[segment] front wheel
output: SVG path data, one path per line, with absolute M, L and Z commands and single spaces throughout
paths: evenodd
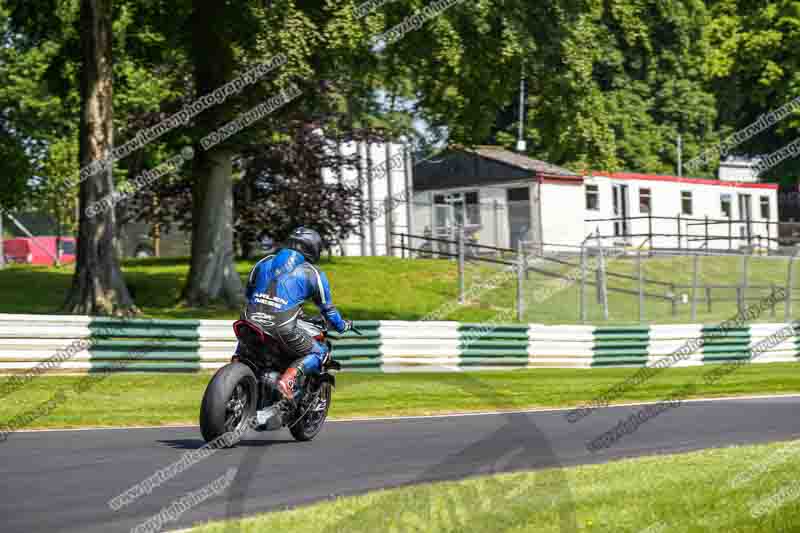
M 309 394 L 309 400 L 301 405 L 301 417 L 294 424 L 289 427 L 290 432 L 295 439 L 299 441 L 310 441 L 319 433 L 327 417 L 331 401 L 331 385 L 329 381 L 324 381 L 319 384 L 318 393 Z
M 226 439 L 221 444 L 226 447 L 234 446 L 239 440 L 256 413 L 258 396 L 256 379 L 251 369 L 246 365 L 235 361 L 219 369 L 207 386 L 201 405 L 200 416 L 200 426 L 203 437 L 206 442 L 211 442 L 227 433 L 231 433 L 230 439 Z

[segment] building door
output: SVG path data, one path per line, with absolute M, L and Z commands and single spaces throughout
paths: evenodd
M 738 194 L 740 230 L 740 238 L 747 241 L 749 246 L 751 243 L 752 228 L 751 223 L 752 217 L 751 194 L 742 194 Z
M 433 205 L 434 213 L 434 220 L 433 233 L 435 237 L 442 237 L 446 238 L 450 236 L 453 227 L 455 223 L 455 216 L 453 204 L 441 204 L 437 203 Z
M 614 184 L 612 188 L 612 197 L 613 217 L 616 219 L 613 226 L 614 236 L 621 236 L 626 238 L 630 235 L 628 197 L 628 185 L 622 184 Z
M 439 200 L 444 200 L 438 194 L 433 207 L 433 228 L 430 236 L 437 239 L 453 240 L 455 233 L 455 218 L 454 207 L 452 203 L 438 203 Z M 437 251 L 444 254 L 448 254 L 452 253 L 452 247 L 448 242 L 434 241 L 427 241 L 422 244 L 421 248 L 427 251 Z M 448 257 L 447 255 L 442 257 Z
M 533 240 L 531 229 L 530 191 L 529 187 L 522 187 L 518 188 L 512 188 L 507 190 L 508 221 L 509 226 L 510 248 L 517 250 L 520 241 L 529 242 Z

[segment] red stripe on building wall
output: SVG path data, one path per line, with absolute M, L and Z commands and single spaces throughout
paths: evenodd
M 764 189 L 774 190 L 778 189 L 778 184 L 766 183 L 754 183 L 727 181 L 697 178 L 690 178 L 674 176 L 641 174 L 637 173 L 593 173 L 592 176 L 601 177 L 608 177 L 616 179 L 658 181 L 705 185 L 727 186 L 739 188 Z
M 537 176 L 538 182 L 548 184 L 571 185 L 582 185 L 584 181 L 584 178 L 580 176 L 572 176 L 554 175 L 550 175 L 539 173 Z

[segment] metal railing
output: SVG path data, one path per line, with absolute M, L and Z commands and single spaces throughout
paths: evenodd
M 709 251 L 714 250 L 710 244 L 714 242 L 727 241 L 727 250 L 737 250 L 733 243 L 744 242 L 748 248 L 757 247 L 769 251 L 780 246 L 786 246 L 800 243 L 800 236 L 787 235 L 780 230 L 796 224 L 765 220 L 723 218 L 713 219 L 707 216 L 699 218 L 678 214 L 673 217 L 649 215 L 588 219 L 584 222 L 597 223 L 612 223 L 621 229 L 611 234 L 598 236 L 602 239 L 626 239 L 643 238 L 650 243 L 649 249 L 693 249 L 688 243 L 703 243 Z M 675 231 L 657 231 L 653 225 L 659 222 L 667 222 L 674 225 Z M 628 229 L 636 221 L 646 221 L 646 231 L 633 232 Z M 675 247 L 656 246 L 656 238 L 675 239 Z M 712 230 L 721 226 L 728 228 L 724 234 L 713 234 Z M 763 232 L 753 232 L 754 225 L 763 228 Z M 690 228 L 701 228 L 700 232 L 691 232 Z M 740 235 L 735 234 L 734 228 L 740 229 Z
M 504 265 L 510 273 L 509 280 L 516 274 L 515 305 L 519 321 L 525 317 L 527 298 L 538 291 L 546 291 L 544 279 L 562 280 L 559 291 L 577 284 L 578 298 L 578 315 L 582 323 L 587 323 L 590 306 L 588 297 L 590 289 L 597 293 L 596 304 L 602 306 L 602 318 L 609 321 L 611 304 L 609 295 L 635 296 L 638 301 L 638 322 L 647 322 L 648 303 L 668 303 L 670 317 L 678 317 L 681 304 L 690 304 L 691 321 L 696 321 L 701 305 L 708 314 L 715 310 L 715 304 L 735 304 L 736 312 L 743 313 L 751 303 L 762 300 L 765 293 L 772 294 L 779 290 L 785 291 L 786 297 L 783 302 L 785 320 L 792 320 L 794 296 L 794 270 L 797 254 L 787 257 L 722 253 L 707 249 L 708 243 L 704 243 L 702 247 L 683 251 L 682 256 L 691 259 L 691 281 L 646 275 L 645 263 L 664 253 L 657 250 L 645 250 L 647 240 L 634 250 L 602 245 L 602 236 L 594 234 L 584 239 L 578 254 L 543 253 L 537 245 L 532 252 L 523 241 L 519 241 L 517 250 L 474 243 L 465 240 L 463 231 L 458 231 L 456 240 L 404 233 L 392 233 L 401 243 L 393 247 L 403 251 L 403 257 L 435 257 L 458 261 L 458 297 L 461 304 L 465 303 L 465 264 L 473 261 Z M 700 274 L 701 258 L 710 256 L 741 258 L 741 277 L 735 281 L 702 280 Z M 754 260 L 787 262 L 785 284 L 773 279 L 751 279 L 750 263 Z M 773 302 L 768 312 L 772 318 L 777 318 L 777 303 Z M 628 267 L 621 270 L 626 261 L 634 263 L 633 271 Z M 775 266 L 766 269 L 774 276 Z M 533 283 L 529 274 L 539 275 Z M 613 305 L 620 305 L 618 297 Z M 591 239 L 597 239 L 598 243 L 591 243 Z

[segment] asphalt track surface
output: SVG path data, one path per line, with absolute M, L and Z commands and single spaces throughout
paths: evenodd
M 380 488 L 441 479 L 458 479 L 484 473 L 603 462 L 626 457 L 679 452 L 738 444 L 759 443 L 800 438 L 800 397 L 687 402 L 661 414 L 607 448 L 592 454 L 585 444 L 643 406 L 616 407 L 599 410 L 577 423 L 567 423 L 564 411 L 329 422 L 314 442 L 295 443 L 287 431 L 250 433 L 236 449 L 218 451 L 124 508 L 113 512 L 107 501 L 185 454 L 204 445 L 197 428 L 174 428 L 13 433 L 0 447 L 0 531 L 7 533 L 50 531 L 97 533 L 128 532 L 172 502 L 222 476 L 229 467 L 248 468 L 247 484 L 229 487 L 230 494 L 216 496 L 185 512 L 178 521 L 164 526 L 164 530 L 180 529 L 205 520 L 224 518 L 231 514 L 253 514 Z M 496 462 L 512 448 L 517 450 L 509 460 Z

